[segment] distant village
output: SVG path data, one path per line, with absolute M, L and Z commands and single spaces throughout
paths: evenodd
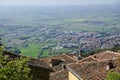
M 43 48 L 41 49 L 48 48 L 53 48 L 57 50 L 62 49 L 67 49 L 65 48 L 72 49 L 73 49 L 71 53 L 75 53 L 78 51 L 75 49 L 82 49 L 83 52 L 85 52 L 98 49 L 105 49 L 114 47 L 115 45 L 119 45 L 120 43 L 119 44 L 120 38 L 120 32 L 119 32 L 116 30 L 114 30 L 110 32 L 91 32 L 83 31 L 79 32 L 71 31 L 58 31 L 60 30 L 56 29 L 60 27 L 55 27 L 55 29 L 46 28 L 44 27 L 40 28 L 36 28 L 32 27 L 32 28 L 27 27 L 25 28 L 12 29 L 7 31 L 3 34 L 0 35 L 5 37 L 4 41 L 5 40 L 7 39 L 6 43 L 7 43 L 6 45 L 7 49 L 12 48 L 14 45 L 18 46 L 27 47 L 29 42 L 34 42 L 38 44 L 39 42 L 39 44 L 41 43 L 45 43 L 45 45 L 41 47 Z M 47 45 L 47 43 L 49 44 L 53 44 L 51 45 Z

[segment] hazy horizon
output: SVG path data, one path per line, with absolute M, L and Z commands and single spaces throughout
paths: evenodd
M 66 1 L 62 0 L 25 0 L 27 1 L 21 0 L 0 0 L 0 6 L 62 6 L 66 5 L 64 6 L 77 5 L 103 5 L 116 4 L 120 4 L 120 0 L 64 0 Z

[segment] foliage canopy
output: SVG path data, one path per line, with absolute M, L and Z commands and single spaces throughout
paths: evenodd
M 107 76 L 106 80 L 120 80 L 120 72 L 109 72 Z
M 9 60 L 8 56 L 3 56 L 4 47 L 2 46 L 0 46 L 0 80 L 31 80 L 31 77 L 29 77 L 30 68 L 29 70 L 27 62 L 29 61 L 29 59 L 25 58 L 17 58 L 13 60 Z

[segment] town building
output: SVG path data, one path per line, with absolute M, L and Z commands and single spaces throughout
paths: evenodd
M 100 53 L 90 56 L 78 62 L 70 64 L 67 65 L 68 75 L 68 80 L 105 80 L 106 76 L 107 76 L 108 72 L 113 71 L 120 72 L 120 59 L 118 58 L 120 55 L 120 53 L 113 52 L 109 51 L 103 51 L 105 52 L 100 52 Z

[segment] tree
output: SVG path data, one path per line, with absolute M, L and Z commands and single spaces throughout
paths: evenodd
M 13 60 L 9 60 L 7 56 L 3 56 L 3 53 L 4 49 L 2 45 L 0 47 L 0 80 L 31 80 L 31 77 L 29 77 L 30 68 L 29 70 L 27 62 L 30 60 L 26 58 L 18 58 L 20 59 L 17 58 Z
M 115 45 L 111 50 L 115 52 L 118 52 L 116 51 L 120 50 L 120 45 Z
M 106 78 L 106 80 L 120 80 L 120 72 L 109 72 Z
M 16 49 L 15 48 L 14 53 L 19 54 L 21 53 L 21 50 L 20 49 Z

